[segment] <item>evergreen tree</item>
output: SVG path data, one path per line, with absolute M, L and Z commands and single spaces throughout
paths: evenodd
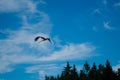
M 98 70 L 96 65 L 94 62 L 93 65 L 90 69 L 89 63 L 88 65 L 87 60 L 85 63 L 82 70 L 80 70 L 80 72 L 79 77 L 77 71 L 77 70 L 75 65 L 73 65 L 72 69 L 71 66 L 70 66 L 68 61 L 66 67 L 64 67 L 64 69 L 59 77 L 59 74 L 57 77 L 51 76 L 47 77 L 49 76 L 45 76 L 45 80 L 120 80 L 120 67 L 117 72 L 115 72 L 113 71 L 109 61 L 107 59 L 106 64 L 104 67 L 101 63 L 100 65 L 99 63 Z
M 45 76 L 45 80 L 50 80 L 48 76 Z
M 61 80 L 60 76 L 58 75 L 56 79 L 57 80 Z
M 98 69 L 97 73 L 98 71 L 98 80 L 103 80 L 103 75 L 105 68 L 102 64 L 99 64 Z
M 87 77 L 83 70 L 80 70 L 79 80 L 87 80 Z
M 118 70 L 116 74 L 117 76 L 117 80 L 120 80 L 120 68 L 118 68 Z
M 63 70 L 60 77 L 60 80 L 63 80 L 64 79 L 64 75 Z
M 84 72 L 87 76 L 90 70 L 90 67 L 87 61 L 86 61 L 83 67 Z
M 91 69 L 90 68 L 89 76 L 89 80 L 98 80 L 98 75 L 97 68 L 95 63 L 93 63 L 93 65 Z
M 55 76 L 50 76 L 50 80 L 57 80 L 53 77 Z
M 83 67 L 83 70 L 85 74 L 84 78 L 86 79 L 84 80 L 88 80 L 88 74 L 90 70 L 90 67 L 87 61 L 86 61 Z
M 71 76 L 71 65 L 70 67 L 69 63 L 68 61 L 66 67 L 64 67 L 64 70 L 62 74 L 63 78 L 61 79 L 66 80 L 70 80 L 71 78 L 70 74 Z
M 78 76 L 76 67 L 75 66 L 74 64 L 73 67 L 71 71 L 71 80 L 78 80 Z
M 83 66 L 83 70 L 80 70 L 79 80 L 88 80 L 88 74 L 90 70 L 90 67 L 87 61 L 86 61 L 84 65 Z
M 104 80 L 114 80 L 115 78 L 114 73 L 111 66 L 109 61 L 107 59 L 105 69 L 103 74 L 104 78 Z

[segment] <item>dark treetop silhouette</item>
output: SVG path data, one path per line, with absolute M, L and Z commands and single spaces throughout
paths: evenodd
M 46 80 L 120 80 L 120 69 L 119 67 L 117 71 L 115 71 L 113 70 L 111 65 L 109 61 L 107 60 L 105 65 L 100 64 L 96 65 L 95 61 L 91 67 L 90 66 L 86 60 L 85 65 L 84 63 L 83 67 L 81 70 L 77 70 L 76 65 L 75 67 L 75 63 L 72 67 L 69 63 L 68 61 L 67 64 L 62 71 L 61 74 L 56 75 L 58 76 L 47 76 L 46 74 L 45 79 Z
M 39 42 L 44 41 L 48 40 L 51 44 L 51 42 L 50 38 L 46 38 L 41 36 L 37 36 L 37 38 L 36 36 L 34 40 L 37 41 L 39 41 L 37 40 L 41 38 L 41 41 Z

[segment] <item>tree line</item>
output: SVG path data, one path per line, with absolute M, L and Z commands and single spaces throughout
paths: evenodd
M 120 80 L 120 69 L 119 67 L 117 71 L 114 71 L 111 66 L 109 61 L 107 59 L 106 62 L 105 66 L 101 64 L 100 63 L 97 67 L 95 61 L 92 66 L 91 68 L 87 61 L 84 63 L 83 68 L 83 69 L 79 71 L 78 72 L 76 67 L 75 65 L 71 66 L 68 61 L 67 63 L 60 75 L 56 76 L 45 76 L 45 80 Z

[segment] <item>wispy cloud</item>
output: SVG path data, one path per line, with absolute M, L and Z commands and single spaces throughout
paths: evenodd
M 11 67 L 9 62 L 6 62 L 2 63 L 1 59 L 0 61 L 2 65 L 0 65 L 0 73 L 4 73 L 13 71 L 13 68 Z
M 113 66 L 113 70 L 116 71 L 118 71 L 119 67 L 120 69 L 120 64 L 115 65 L 117 66 Z
M 94 55 L 96 47 L 87 43 L 79 44 L 75 44 L 71 43 L 67 45 L 65 45 L 61 48 L 62 49 L 58 51 L 54 51 L 51 55 L 47 56 L 39 57 L 41 58 L 37 60 L 42 61 L 55 61 L 53 60 L 58 61 L 65 60 L 80 59 L 84 59 L 88 57 L 89 57 L 93 56 L 92 57 L 97 55 L 95 53 Z
M 54 68 L 56 72 L 57 69 L 59 69 L 59 70 L 62 69 L 60 68 L 61 66 L 57 64 L 44 64 L 44 65 L 34 65 L 34 66 L 31 66 L 26 68 L 26 73 L 35 73 L 38 72 L 40 75 L 44 75 L 45 76 L 46 74 L 49 74 L 50 75 L 50 73 L 48 73 L 49 71 L 53 70 Z M 48 71 L 47 73 L 45 72 Z M 59 66 L 59 67 L 58 67 Z M 51 74 L 52 75 L 52 74 Z
M 26 73 L 37 73 L 41 76 L 38 78 L 43 79 L 45 78 L 45 75 L 51 75 L 49 76 L 56 75 L 53 73 L 60 73 L 62 69 L 60 68 L 63 66 L 56 64 L 46 64 L 42 65 L 36 65 L 28 67 L 24 70 L 26 70 Z M 46 73 L 46 71 L 47 71 L 47 72 Z
M 99 8 L 95 9 L 94 8 L 93 13 L 101 14 L 101 12 Z
M 36 7 L 38 3 L 36 3 L 31 0 L 19 0 L 21 1 L 12 0 L 6 1 L 8 0 L 1 0 L 0 3 L 0 13 L 5 13 L 18 12 L 20 13 L 16 13 L 22 20 L 21 25 L 23 25 L 18 27 L 21 27 L 17 30 L 16 31 L 8 29 L 4 30 L 5 31 L 0 30 L 0 31 L 2 34 L 7 33 L 7 38 L 3 39 L 0 39 L 0 44 L 3 46 L 0 46 L 0 64 L 1 62 L 2 66 L 0 66 L 0 73 L 9 72 L 13 70 L 14 70 L 14 68 L 10 66 L 13 65 L 24 63 L 29 63 L 34 62 L 37 56 L 43 55 L 43 53 L 47 53 L 51 51 L 50 44 L 49 44 L 45 42 L 39 44 L 34 42 L 34 38 L 39 35 L 46 36 L 50 36 L 51 29 L 52 27 L 51 23 L 49 19 L 49 16 L 45 13 L 37 9 Z M 39 2 L 43 4 L 44 2 L 43 0 L 39 0 L 41 1 Z M 30 20 L 34 20 L 36 22 L 34 22 Z M 34 18 L 35 17 L 37 18 Z
M 18 0 L 20 1 L 12 0 L 8 0 L 10 1 L 4 0 L 0 0 L 0 12 L 4 13 L 13 12 L 18 12 L 25 11 L 23 12 L 27 11 L 31 12 L 35 12 L 36 8 L 36 7 L 37 1 L 36 3 L 32 1 L 34 0 Z M 42 0 L 41 0 L 38 2 L 42 4 L 45 2 Z
M 114 66 L 112 66 L 112 67 L 114 71 L 118 71 L 118 70 L 120 67 L 120 61 L 118 61 L 118 64 Z
M 114 30 L 115 28 L 109 25 L 111 24 L 108 22 L 104 22 L 103 25 L 104 28 L 108 30 Z
M 39 33 L 39 32 L 43 33 L 50 34 L 52 27 L 52 23 L 50 21 L 49 17 L 46 13 L 39 11 L 40 12 L 37 11 L 36 13 L 31 15 L 31 13 L 29 16 L 27 15 L 26 14 L 21 16 L 22 20 L 23 20 L 22 25 L 23 23 L 22 29 L 31 31 L 33 33 Z
M 120 7 L 120 2 L 116 3 L 113 5 L 116 7 Z

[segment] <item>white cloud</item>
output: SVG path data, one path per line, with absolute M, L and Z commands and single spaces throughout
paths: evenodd
M 18 30 L 20 31 L 15 31 L 10 35 L 9 35 L 8 39 L 6 39 L 0 40 L 0 44 L 3 46 L 0 46 L 0 53 L 1 53 L 0 55 L 1 59 L 0 57 L 0 62 L 4 67 L 0 69 L 1 70 L 4 72 L 4 70 L 10 71 L 6 69 L 3 68 L 9 68 L 5 66 L 10 66 L 12 64 L 29 63 L 35 62 L 34 61 L 37 57 L 38 56 L 43 55 L 43 53 L 46 53 L 51 51 L 52 49 L 50 48 L 50 44 L 46 43 L 48 42 L 38 43 L 36 42 L 35 44 L 34 40 L 35 36 L 40 35 L 46 35 L 44 34 L 39 34 L 41 33 L 35 34 L 29 33 L 28 31 L 22 30 Z M 3 65 L 5 62 L 6 64 L 6 62 L 10 64 Z
M 45 13 L 41 11 L 38 11 L 36 6 L 37 6 L 38 3 L 36 3 L 31 0 L 0 0 L 0 12 L 5 12 L 9 13 L 14 12 L 18 12 L 18 11 L 20 12 L 15 14 L 19 14 L 19 16 L 23 21 L 22 20 L 22 25 L 18 30 L 14 31 L 9 29 L 9 30 L 7 29 L 3 31 L 1 29 L 0 32 L 3 34 L 8 34 L 7 38 L 5 39 L 0 39 L 0 44 L 3 46 L 0 46 L 0 62 L 2 65 L 0 69 L 0 73 L 9 72 L 13 70 L 14 70 L 14 68 L 9 66 L 13 65 L 25 63 L 33 63 L 37 62 L 35 61 L 34 60 L 42 55 L 46 55 L 47 53 L 52 51 L 51 45 L 46 42 L 41 43 L 37 42 L 34 42 L 34 38 L 39 35 L 44 36 L 50 36 L 50 34 L 52 26 L 50 20 L 49 21 L 49 16 Z M 40 0 L 40 3 L 44 3 L 45 4 L 43 0 Z M 34 20 L 32 22 L 31 22 L 31 20 Z M 36 22 L 32 23 L 33 22 L 34 21 Z
M 95 9 L 94 9 L 93 13 L 101 14 L 101 12 L 99 8 Z
M 0 61 L 1 65 L 0 66 L 0 73 L 3 73 L 10 72 L 14 69 L 10 66 L 9 67 L 10 63 L 8 62 L 1 63 L 3 62 L 1 61 Z
M 33 33 L 39 33 L 39 32 L 43 33 L 50 34 L 52 27 L 53 26 L 51 22 L 50 21 L 49 17 L 46 13 L 39 11 L 40 12 L 37 11 L 36 13 L 28 16 L 29 15 L 25 15 L 27 14 L 21 16 L 22 20 L 23 20 L 22 25 L 23 23 L 22 29 L 27 30 L 28 30 Z M 34 21 L 33 20 L 37 22 L 32 23 L 30 23 Z
M 111 26 L 110 26 L 109 22 L 104 22 L 103 25 L 104 28 L 108 30 L 114 30 L 115 28 Z
M 60 73 L 61 71 L 62 70 L 60 64 L 59 66 L 55 64 L 46 64 L 42 65 L 38 65 L 32 66 L 26 68 L 26 73 L 38 73 L 40 75 L 40 79 L 44 79 L 45 77 L 45 75 L 50 76 L 55 75 L 55 73 Z
M 95 56 L 97 55 L 95 53 L 94 55 L 96 47 L 87 43 L 79 44 L 72 44 L 70 43 L 69 45 L 65 45 L 61 48 L 62 49 L 58 51 L 54 51 L 51 55 L 47 56 L 39 57 L 41 58 L 37 60 L 40 61 L 55 61 L 53 60 L 57 61 L 66 60 L 81 59 L 84 59 L 88 57 Z
M 32 73 L 39 72 L 41 70 L 43 73 L 43 70 L 48 70 L 60 68 L 56 65 L 54 64 L 45 64 L 43 65 L 39 65 L 31 66 L 26 68 L 26 73 Z
M 0 3 L 0 12 L 17 12 L 22 10 L 27 9 L 27 8 L 29 5 L 28 6 L 29 2 L 28 0 L 27 1 L 23 0 L 18 0 L 20 1 L 14 0 L 8 0 L 10 1 L 5 0 L 1 0 Z
M 120 68 L 120 64 L 115 65 L 117 66 L 113 66 L 113 70 L 115 71 L 119 70 L 117 69 Z
M 23 12 L 27 11 L 32 13 L 36 11 L 36 9 L 37 1 L 35 4 L 35 0 L 33 3 L 33 0 L 0 0 L 0 12 L 6 13 L 11 12 L 16 12 L 25 11 Z M 42 0 L 40 0 L 39 3 L 44 4 L 44 1 Z
M 118 61 L 118 64 L 112 67 L 114 71 L 118 71 L 118 68 L 120 68 L 120 61 Z
M 92 14 L 95 16 L 100 15 L 98 16 L 105 17 L 107 16 L 104 14 L 104 9 L 98 7 L 98 8 L 93 9 Z

